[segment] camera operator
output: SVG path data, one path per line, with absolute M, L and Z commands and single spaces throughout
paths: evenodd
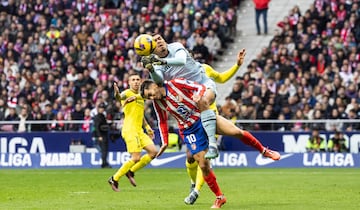
M 336 131 L 334 136 L 330 139 L 329 140 L 327 147 L 329 152 L 347 152 L 349 151 L 346 145 L 346 141 L 343 135 L 340 131 Z

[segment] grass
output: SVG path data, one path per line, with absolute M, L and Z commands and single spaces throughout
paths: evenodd
M 214 195 L 205 184 L 197 201 L 194 206 L 188 206 L 183 203 L 183 199 L 188 195 L 190 185 L 185 169 L 150 169 L 146 168 L 136 174 L 137 187 L 132 187 L 125 176 L 119 181 L 121 192 L 117 193 L 113 192 L 106 181 L 117 169 L 24 169 L 20 170 L 12 169 L 0 169 L 0 209 L 115 209 L 128 210 L 189 209 L 194 210 L 209 209 L 214 199 Z M 360 170 L 343 168 L 333 169 L 254 169 L 242 168 L 234 169 L 215 168 L 218 182 L 228 201 L 222 209 L 277 209 L 291 210 L 300 209 L 314 210 L 325 209 L 359 209 L 360 185 Z

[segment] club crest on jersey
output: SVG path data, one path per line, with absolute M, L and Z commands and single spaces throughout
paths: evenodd
M 197 148 L 195 143 L 192 143 L 191 146 L 192 150 L 196 150 L 196 148 Z

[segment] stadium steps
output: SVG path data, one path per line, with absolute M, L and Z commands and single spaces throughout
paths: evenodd
M 223 72 L 232 66 L 236 60 L 237 54 L 240 49 L 245 48 L 247 53 L 244 63 L 237 74 L 229 81 L 225 84 L 218 84 L 218 104 L 223 104 L 225 97 L 229 95 L 232 89 L 232 85 L 236 76 L 243 75 L 246 70 L 246 66 L 253 60 L 263 47 L 267 47 L 273 36 L 275 29 L 281 29 L 276 26 L 277 22 L 281 21 L 295 5 L 299 5 L 302 16 L 314 1 L 315 0 L 300 0 L 295 2 L 290 0 L 281 0 L 271 1 L 268 12 L 268 35 L 256 35 L 255 15 L 255 11 L 252 0 L 242 0 L 238 10 L 237 11 L 238 17 L 236 38 L 234 36 L 234 43 L 230 43 L 223 56 L 217 62 L 213 62 L 212 66 L 218 71 Z M 262 19 L 261 21 L 261 28 L 263 29 Z

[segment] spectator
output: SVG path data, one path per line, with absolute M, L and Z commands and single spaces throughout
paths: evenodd
M 261 34 L 260 21 L 260 16 L 264 17 L 263 18 L 264 29 L 264 33 L 266 34 L 268 33 L 267 18 L 267 13 L 269 6 L 269 4 L 270 0 L 253 0 L 253 1 L 255 8 L 255 15 L 256 15 L 255 19 L 256 21 L 257 35 L 259 35 Z
M 26 121 L 33 120 L 33 118 L 31 114 L 29 114 L 29 110 L 28 110 L 26 105 L 22 107 L 21 108 L 20 113 L 18 118 L 19 118 L 18 132 L 23 132 L 27 131 L 28 132 L 32 131 L 31 124 L 26 123 Z
M 17 116 L 16 108 L 14 107 L 8 107 L 8 111 L 9 110 L 5 118 L 5 121 L 18 121 L 19 119 L 18 114 Z M 2 129 L 6 131 L 17 131 L 18 129 L 18 125 L 16 124 L 9 124 L 9 125 L 4 127 L 4 125 Z
M 63 113 L 59 111 L 54 118 L 52 124 L 51 122 L 50 130 L 53 131 L 65 131 L 67 130 L 66 127 L 64 115 Z
M 209 30 L 206 37 L 204 39 L 204 44 L 208 49 L 211 56 L 214 61 L 217 61 L 218 59 L 218 55 L 220 55 L 223 53 L 220 51 L 221 47 L 221 43 L 219 38 L 215 33 L 213 30 Z
M 230 95 L 225 98 L 225 103 L 221 106 L 220 111 L 221 115 L 228 119 L 232 119 L 233 118 L 237 108 L 235 100 L 231 99 Z
M 87 107 L 84 111 L 84 116 L 83 120 L 85 121 L 81 126 L 81 131 L 86 132 L 90 132 L 91 130 L 91 120 L 90 111 L 92 111 L 88 108 Z
M 4 99 L 0 98 L 0 121 L 4 121 L 5 119 L 6 105 Z
M 46 125 L 42 123 L 35 123 L 31 125 L 31 130 L 34 131 L 48 131 L 48 129 Z M 38 112 L 34 112 L 33 114 L 34 116 L 34 120 L 40 121 L 44 120 L 43 117 L 42 113 L 39 110 Z
M 80 103 L 76 103 L 75 105 L 75 109 L 72 111 L 71 115 L 71 119 L 74 120 L 85 120 L 84 115 L 84 110 L 82 108 Z M 81 127 L 81 124 L 80 123 L 76 123 L 75 122 L 73 130 L 74 128 L 74 130 L 79 131 Z
M 199 35 L 196 39 L 196 43 L 193 49 L 193 55 L 194 59 L 195 59 L 201 63 L 207 63 L 211 62 L 210 55 L 208 48 L 204 45 L 204 39 L 200 36 Z

